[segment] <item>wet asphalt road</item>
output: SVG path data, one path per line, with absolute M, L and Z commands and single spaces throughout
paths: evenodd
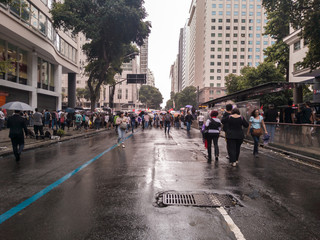
M 0 240 L 33 239 L 156 239 L 236 239 L 222 215 L 214 208 L 205 208 L 172 206 L 160 208 L 154 206 L 156 193 L 169 190 L 184 191 L 228 192 L 232 194 L 240 200 L 243 205 L 227 209 L 228 214 L 241 231 L 245 239 L 320 239 L 320 170 L 301 165 L 268 150 L 261 150 L 260 159 L 254 159 L 251 154 L 252 145 L 243 144 L 239 167 L 233 168 L 228 165 L 224 138 L 219 139 L 221 155 L 219 162 L 210 165 L 206 163 L 205 150 L 202 145 L 199 132 L 193 129 L 190 135 L 183 130 L 173 130 L 168 137 L 161 130 L 153 129 L 137 132 L 127 140 L 125 150 L 119 147 L 111 150 L 79 172 L 33 203 L 4 222 L 0 226 Z M 11 155 L 0 159 L 0 214 L 4 213 L 90 160 L 114 145 L 116 137 L 112 130 L 93 137 L 78 139 L 23 153 L 21 163 L 17 166 Z

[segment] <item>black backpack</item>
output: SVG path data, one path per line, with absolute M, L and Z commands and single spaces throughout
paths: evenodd
M 221 123 L 216 121 L 212 119 L 210 119 L 210 123 L 209 124 L 208 129 L 215 130 L 219 130 L 220 126 L 221 128 Z

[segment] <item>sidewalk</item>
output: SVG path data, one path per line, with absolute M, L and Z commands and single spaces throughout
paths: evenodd
M 102 128 L 99 130 L 92 129 L 84 130 L 85 129 L 77 130 L 72 129 L 74 128 L 67 129 L 66 127 L 65 132 L 66 134 L 62 137 L 60 139 L 56 139 L 52 140 L 47 138 L 43 139 L 40 139 L 36 140 L 35 138 L 30 138 L 29 136 L 25 138 L 25 146 L 24 150 L 28 150 L 40 147 L 46 146 L 59 142 L 61 142 L 80 137 L 93 135 L 101 132 L 108 131 L 115 131 L 112 129 L 108 130 L 104 128 Z M 3 129 L 0 133 L 0 156 L 3 156 L 8 155 L 13 153 L 12 148 L 11 141 L 9 137 L 9 129 Z M 48 131 L 52 134 L 52 130 L 48 128 L 44 128 L 44 132 Z M 33 127 L 29 127 L 27 128 L 33 131 Z

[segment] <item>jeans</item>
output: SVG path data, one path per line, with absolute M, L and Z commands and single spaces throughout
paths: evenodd
M 58 130 L 58 128 L 57 119 L 52 119 L 52 131 L 54 128 L 54 126 L 56 126 L 56 130 Z
M 211 161 L 212 157 L 212 141 L 214 145 L 215 158 L 216 157 L 220 156 L 219 155 L 219 148 L 218 143 L 219 135 L 217 134 L 209 134 L 209 135 L 207 139 L 208 158 L 208 161 Z
M 266 128 L 270 137 L 270 141 L 268 142 L 273 143 L 274 141 L 274 136 L 276 128 L 276 125 L 274 124 L 266 124 Z
M 254 146 L 253 153 L 254 155 L 258 154 L 259 141 L 260 137 L 252 135 L 252 133 L 253 129 L 250 130 L 253 140 L 254 140 Z
M 133 122 L 131 122 L 132 134 L 134 131 L 134 129 L 136 125 L 136 122 L 131 121 Z
M 179 122 L 175 122 L 175 127 L 178 128 L 180 127 L 180 123 Z
M 190 131 L 191 126 L 191 122 L 186 122 L 187 131 Z
M 243 142 L 243 139 L 227 139 L 227 147 L 229 158 L 230 163 L 232 163 L 238 161 L 240 153 L 240 149 Z
M 148 128 L 149 126 L 149 121 L 145 121 L 145 128 Z
M 118 128 L 118 143 L 123 142 L 124 142 L 125 138 L 125 130 L 120 128 L 120 126 L 118 126 L 117 130 Z
M 169 122 L 165 122 L 165 134 L 167 130 L 168 127 L 168 133 L 169 133 L 171 125 L 171 123 Z

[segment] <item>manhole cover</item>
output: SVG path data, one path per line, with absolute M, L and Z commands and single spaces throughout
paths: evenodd
M 228 194 L 208 193 L 204 192 L 196 193 L 184 193 L 171 191 L 169 192 L 165 192 L 157 194 L 156 198 L 157 202 L 156 202 L 158 206 L 162 207 L 169 206 L 186 206 L 207 207 L 232 207 L 236 205 L 240 205 L 237 199 L 232 196 L 233 195 Z

